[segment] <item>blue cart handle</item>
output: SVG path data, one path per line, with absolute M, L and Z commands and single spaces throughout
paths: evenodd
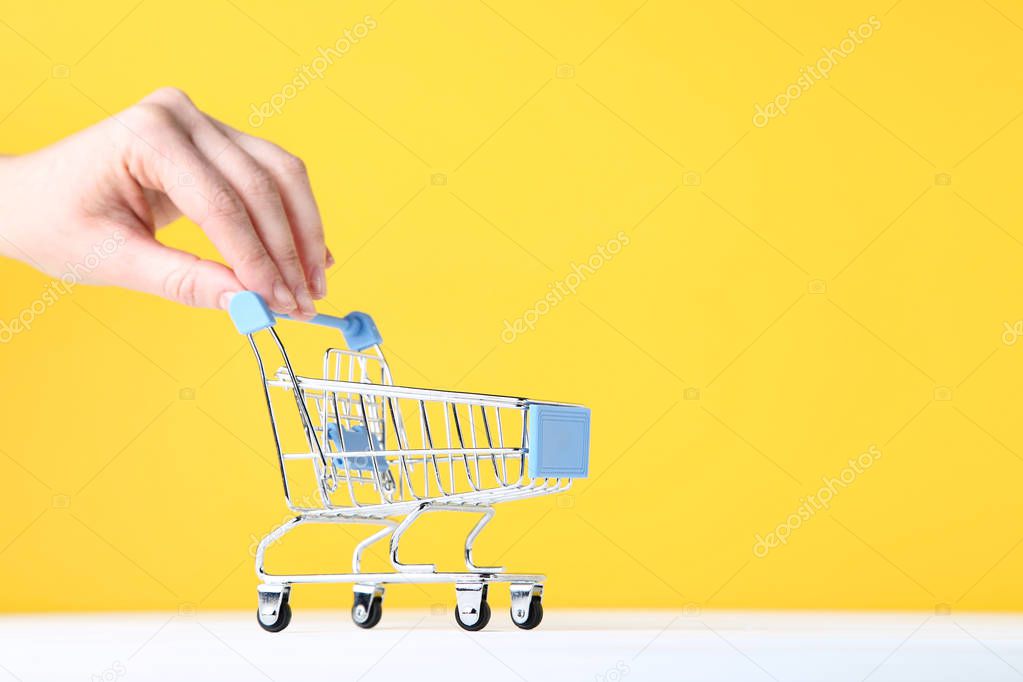
M 238 331 L 242 334 L 249 335 L 274 326 L 278 318 L 300 321 L 286 315 L 277 315 L 271 311 L 261 296 L 253 291 L 245 291 L 234 294 L 229 305 L 229 314 Z M 308 320 L 309 323 L 338 329 L 343 335 L 349 348 L 360 352 L 382 342 L 382 338 L 370 315 L 360 312 L 353 312 L 343 317 L 319 314 Z

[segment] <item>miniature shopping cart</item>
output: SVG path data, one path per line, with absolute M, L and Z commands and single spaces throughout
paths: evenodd
M 259 584 L 258 623 L 267 631 L 280 632 L 291 620 L 289 601 L 292 585 L 315 583 L 352 583 L 354 591 L 352 618 L 359 627 L 373 628 L 381 618 L 385 583 L 454 583 L 456 592 L 455 621 L 466 630 L 481 630 L 492 615 L 486 598 L 489 583 L 510 583 L 512 622 L 521 629 L 534 629 L 541 622 L 544 575 L 505 573 L 503 568 L 474 564 L 473 544 L 494 514 L 495 503 L 562 492 L 588 472 L 589 410 L 580 406 L 493 395 L 396 386 L 380 346 L 383 341 L 370 316 L 356 311 L 342 318 L 318 314 L 310 323 L 340 329 L 349 349 L 329 348 L 324 352 L 321 377 L 298 376 L 275 328 L 276 317 L 253 291 L 234 295 L 229 310 L 238 331 L 247 336 L 257 359 L 279 460 L 286 504 L 296 515 L 269 533 L 257 546 L 255 560 Z M 264 567 L 265 551 L 293 529 L 306 524 L 362 524 L 382 527 L 355 545 L 350 573 L 269 574 Z M 481 516 L 464 541 L 465 571 L 441 572 L 433 565 L 399 561 L 399 542 L 407 530 L 424 515 L 434 512 L 462 512 Z M 362 572 L 361 557 L 368 546 L 389 538 L 389 557 L 394 571 Z M 282 359 L 283 367 L 268 375 L 261 345 Z M 296 410 L 298 420 L 285 420 L 282 412 Z M 300 480 L 308 493 L 300 497 Z

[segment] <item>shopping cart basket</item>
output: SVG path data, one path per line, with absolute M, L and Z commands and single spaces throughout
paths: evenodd
M 474 543 L 494 514 L 495 503 L 562 492 L 588 472 L 589 410 L 581 406 L 494 395 L 395 386 L 381 348 L 382 339 L 370 316 L 356 311 L 342 318 L 318 314 L 309 322 L 340 330 L 349 349 L 328 348 L 324 353 L 321 377 L 298 376 L 275 328 L 276 317 L 257 294 L 243 291 L 232 298 L 229 312 L 239 332 L 247 336 L 257 360 L 279 460 L 286 504 L 296 515 L 264 536 L 255 551 L 256 573 L 260 580 L 258 622 L 266 631 L 279 632 L 291 622 L 290 593 L 293 584 L 353 583 L 352 619 L 359 627 L 370 628 L 380 622 L 385 583 L 454 583 L 456 594 L 455 621 L 466 630 L 481 630 L 491 619 L 486 590 L 491 582 L 510 583 L 512 622 L 521 629 L 535 628 L 542 619 L 543 574 L 509 574 L 501 567 L 475 565 L 472 552 Z M 368 524 L 382 527 L 355 545 L 350 573 L 271 574 L 263 567 L 266 550 L 295 528 L 308 524 Z M 481 516 L 464 541 L 465 572 L 442 572 L 433 564 L 416 564 L 399 561 L 400 539 L 419 518 L 431 512 L 473 513 Z M 368 546 L 388 538 L 392 572 L 362 572 L 361 557 Z M 261 344 L 280 356 L 283 367 L 268 375 Z M 308 493 L 299 498 L 297 468 L 303 473 Z M 287 422 L 280 413 L 297 408 L 297 421 Z M 279 395 L 292 395 L 281 408 Z

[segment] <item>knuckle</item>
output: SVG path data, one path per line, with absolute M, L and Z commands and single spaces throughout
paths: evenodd
M 138 128 L 140 134 L 144 137 L 156 137 L 178 128 L 177 122 L 173 113 L 163 105 L 153 102 L 141 102 L 132 109 L 132 115 L 134 126 Z
M 189 107 L 194 106 L 188 95 L 182 90 L 177 87 L 161 87 L 149 95 L 146 99 L 176 107 Z
M 198 266 L 198 259 L 189 264 L 173 269 L 165 278 L 163 284 L 163 293 L 166 298 L 190 306 L 198 306 L 198 291 L 199 287 Z
M 256 168 L 250 171 L 246 180 L 244 187 L 246 196 L 256 199 L 269 199 L 278 196 L 278 188 L 272 176 L 264 170 Z
M 245 207 L 237 196 L 231 190 L 226 187 L 218 187 L 213 193 L 209 200 L 209 210 L 212 217 L 230 221 L 237 220 L 246 214 Z
M 279 262 L 282 270 L 290 272 L 299 271 L 301 270 L 302 264 L 301 259 L 297 252 L 294 248 L 287 248 L 280 257 Z
M 245 249 L 240 252 L 232 265 L 237 269 L 241 271 L 264 271 L 273 268 L 273 265 L 264 249 L 257 245 L 253 245 Z
M 309 173 L 305 162 L 299 157 L 287 152 L 281 150 L 280 157 L 277 163 L 278 168 L 281 173 L 287 176 L 306 177 Z

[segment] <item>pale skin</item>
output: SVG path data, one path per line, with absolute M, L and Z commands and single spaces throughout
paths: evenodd
M 259 292 L 275 311 L 305 318 L 315 314 L 313 301 L 326 295 L 325 269 L 334 262 L 324 243 L 323 226 L 303 161 L 268 141 L 235 130 L 200 111 L 182 91 L 164 87 L 128 109 L 41 150 L 20 156 L 0 157 L 0 254 L 25 262 L 56 278 L 105 240 L 117 234 L 118 249 L 84 277 L 84 283 L 120 286 L 160 296 L 186 305 L 224 309 L 233 294 L 246 289 Z M 157 230 L 184 215 L 202 228 L 227 265 L 163 245 L 156 238 Z

